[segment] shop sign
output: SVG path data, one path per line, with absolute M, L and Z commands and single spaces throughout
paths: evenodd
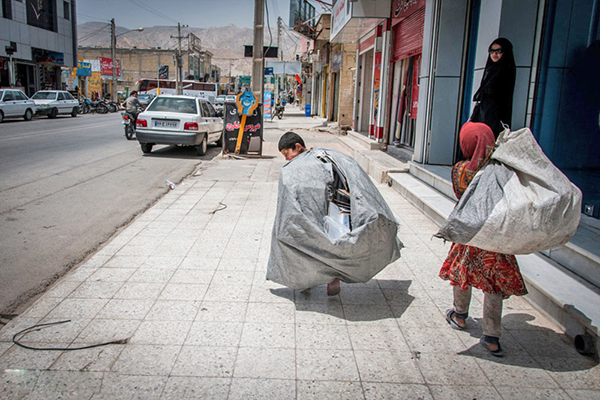
M 374 63 L 374 71 L 373 94 L 374 92 L 373 117 L 374 125 L 377 126 L 378 115 L 380 98 L 380 81 L 382 58 L 382 52 L 375 52 Z
M 113 66 L 112 63 L 112 59 L 110 58 L 99 57 L 101 73 L 103 75 L 107 75 L 112 76 L 112 70 Z M 116 60 L 116 75 L 119 76 L 121 75 L 120 67 L 120 63 L 119 60 Z
M 78 66 L 76 69 L 76 75 L 79 76 L 91 76 L 92 70 L 92 68 L 91 63 L 86 62 L 82 61 L 78 61 Z
M 62 53 L 50 51 L 42 49 L 32 48 L 32 58 L 36 63 L 41 64 L 60 65 L 64 65 L 64 54 Z
M 91 92 L 97 92 L 101 93 L 102 91 L 102 84 L 101 73 L 99 72 L 91 72 L 91 77 L 88 81 L 88 90 Z
M 331 29 L 330 38 L 334 39 L 342 29 L 350 20 L 352 16 L 352 11 L 353 5 L 352 1 L 348 0 L 338 0 L 333 6 L 331 20 Z
M 394 0 L 393 3 L 392 13 L 392 17 L 397 20 L 393 22 L 398 22 L 403 19 L 410 15 L 415 11 L 425 6 L 427 0 Z
M 337 51 L 332 54 L 332 72 L 336 72 L 342 69 L 342 64 L 343 56 L 341 51 Z

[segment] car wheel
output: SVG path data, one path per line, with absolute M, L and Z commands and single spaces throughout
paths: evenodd
M 153 146 L 153 144 L 149 143 L 140 143 L 142 151 L 145 154 L 151 153 Z
M 0 110 L 0 123 L 3 122 L 4 116 L 4 115 Z
M 78 113 L 78 107 L 74 107 L 71 114 L 72 117 L 77 117 Z
M 31 109 L 27 109 L 24 115 L 24 120 L 26 121 L 30 121 L 32 119 L 33 115 L 33 113 Z
M 206 154 L 207 148 L 207 135 L 205 134 L 202 139 L 201 143 L 200 144 L 195 146 L 196 152 L 199 156 L 203 156 Z
M 216 143 L 217 147 L 223 147 L 224 137 L 223 131 L 222 133 L 221 131 L 221 135 L 219 139 Z
M 57 108 L 53 108 L 48 116 L 48 117 L 53 119 L 57 117 L 58 113 L 58 109 Z

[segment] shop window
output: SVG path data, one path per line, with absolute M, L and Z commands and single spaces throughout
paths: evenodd
M 13 0 L 1 0 L 2 2 L 2 17 L 8 19 L 12 19 L 12 6 L 11 1 Z
M 70 19 L 69 4 L 67 1 L 63 1 L 63 7 L 64 15 L 64 19 L 68 20 Z
M 51 31 L 56 31 L 56 2 L 53 0 L 26 0 L 27 23 L 28 25 Z

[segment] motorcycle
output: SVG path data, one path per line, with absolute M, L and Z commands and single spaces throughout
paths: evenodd
M 135 134 L 135 119 L 131 113 L 127 112 L 121 112 L 122 118 L 122 124 L 124 125 L 125 137 L 129 140 L 133 140 L 133 138 Z
M 113 113 L 118 111 L 119 110 L 119 106 L 117 102 L 113 101 L 109 101 L 105 103 L 107 104 L 106 105 L 109 111 L 109 112 Z
M 79 108 L 78 113 L 81 114 L 86 114 L 91 112 L 91 109 L 88 103 L 86 98 L 82 96 L 79 100 Z
M 277 115 L 278 119 L 282 119 L 284 110 L 285 110 L 285 106 L 281 104 L 277 104 L 276 106 L 275 104 L 274 110 L 272 114 L 271 119 L 274 119 L 275 115 L 276 117 Z

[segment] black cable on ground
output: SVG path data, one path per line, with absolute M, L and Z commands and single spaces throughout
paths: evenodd
M 38 331 L 44 328 L 49 326 L 61 324 L 71 322 L 71 320 L 66 320 L 55 322 L 35 325 L 25 329 L 13 335 L 12 339 L 13 343 L 23 348 L 34 350 L 49 350 L 62 351 L 79 350 L 93 348 L 107 345 L 112 344 L 127 344 L 129 339 L 124 339 L 102 343 L 79 347 L 69 348 L 48 348 L 28 346 L 21 343 L 18 341 L 21 339 L 27 334 L 34 331 Z M 22 335 L 21 337 L 17 339 L 18 335 Z
M 209 212 L 212 214 L 215 214 L 216 212 L 221 211 L 227 208 L 227 207 L 228 206 L 223 203 L 219 202 L 219 204 L 223 207 L 218 208 L 213 211 Z

